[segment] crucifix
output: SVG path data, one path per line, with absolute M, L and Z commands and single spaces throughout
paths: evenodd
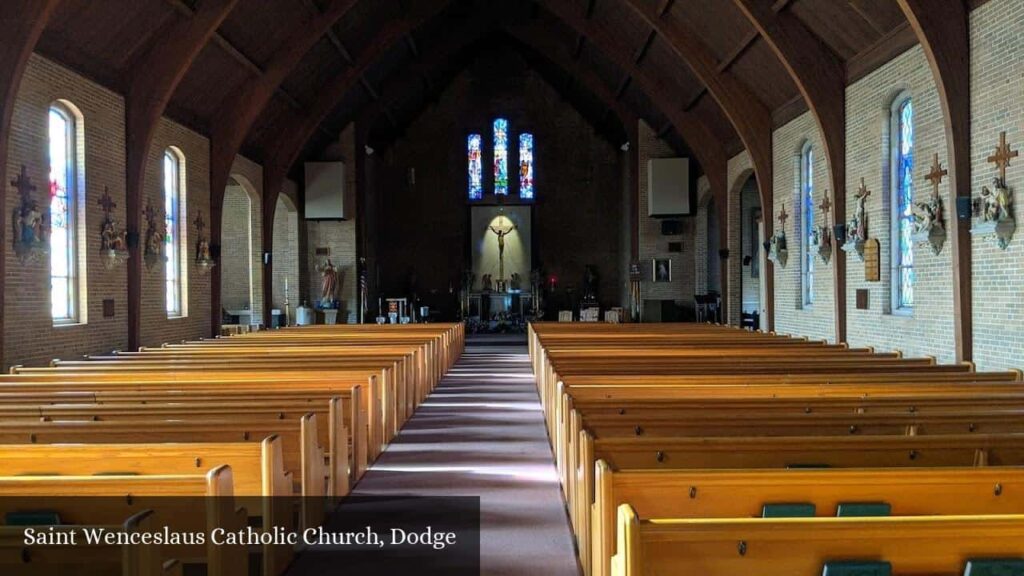
M 113 211 L 117 205 L 113 200 L 109 194 L 109 187 L 105 186 L 103 195 L 97 202 L 103 209 L 104 213 L 109 216 Z
M 31 193 L 36 190 L 36 186 L 30 182 L 31 180 L 27 173 L 27 169 L 25 165 L 21 165 L 21 170 L 19 175 L 15 178 L 11 180 L 11 185 L 18 190 L 23 203 L 31 202 Z
M 998 167 L 1000 175 L 999 177 L 1001 185 L 1005 186 L 1006 176 L 1006 169 L 1010 164 L 1010 160 L 1019 156 L 1019 151 L 1011 150 L 1009 145 L 1006 141 L 1006 131 L 1000 132 L 1000 143 L 993 155 L 987 158 L 987 161 L 994 164 Z
M 203 235 L 203 231 L 205 230 L 206 224 L 203 216 L 203 212 L 199 211 L 193 223 L 198 231 L 198 234 L 202 239 Z
M 785 210 L 785 204 L 782 204 L 782 207 L 777 219 L 780 223 L 783 233 L 785 232 L 785 223 L 789 216 Z
M 505 237 L 516 229 L 515 224 L 509 221 L 509 227 L 495 227 L 493 224 L 488 227 L 490 231 L 496 235 L 499 249 L 499 281 L 504 281 L 504 261 Z
M 931 172 L 924 178 L 932 184 L 934 196 L 939 196 L 939 188 L 944 176 L 948 175 L 948 170 L 943 169 L 938 157 L 938 153 L 935 152 Z
M 822 199 L 819 204 L 819 208 L 825 215 L 825 221 L 827 226 L 828 220 L 828 214 L 830 210 L 832 205 L 830 199 L 828 190 L 826 190 L 824 195 Z

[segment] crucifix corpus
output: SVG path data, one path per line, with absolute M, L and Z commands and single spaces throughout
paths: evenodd
M 503 282 L 505 280 L 504 269 L 504 259 L 505 237 L 516 230 L 516 225 L 505 217 L 499 217 L 499 225 L 503 219 L 509 224 L 506 226 L 501 226 L 489 225 L 489 231 L 493 233 L 497 236 L 497 240 L 499 253 L 499 281 Z

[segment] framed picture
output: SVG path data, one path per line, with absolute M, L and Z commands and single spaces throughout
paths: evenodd
M 652 261 L 652 281 L 656 283 L 666 283 L 672 281 L 672 261 L 668 258 L 654 258 Z

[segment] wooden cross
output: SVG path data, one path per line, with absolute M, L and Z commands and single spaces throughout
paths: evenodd
M 861 185 L 857 193 L 858 198 L 870 196 L 871 195 L 871 191 L 867 189 L 865 180 L 862 176 L 861 181 Z
M 107 215 L 111 214 L 117 205 L 112 199 L 109 194 L 109 187 L 105 185 L 103 196 L 98 200 L 98 204 L 102 207 L 104 211 Z
M 158 213 L 157 209 L 154 209 L 151 203 L 147 203 L 147 205 L 144 211 L 144 214 L 148 223 L 152 224 L 156 222 Z
M 938 157 L 938 153 L 935 153 L 931 172 L 924 178 L 929 181 L 930 181 L 933 187 L 933 194 L 937 197 L 939 194 L 939 186 L 944 176 L 948 174 L 947 170 L 943 169 Z
M 830 201 L 829 194 L 827 190 L 824 195 L 822 199 L 819 204 L 819 209 L 823 211 L 826 215 L 827 220 L 827 213 L 829 212 L 832 205 Z
M 201 237 L 206 226 L 206 224 L 204 220 L 202 211 L 199 211 L 193 223 Z
M 31 193 L 37 189 L 31 180 L 27 173 L 27 169 L 25 165 L 21 165 L 21 170 L 19 175 L 15 179 L 11 180 L 11 185 L 19 191 L 23 203 L 28 203 L 31 198 Z
M 1012 150 L 1006 141 L 1006 131 L 1000 133 L 1000 143 L 993 155 L 987 158 L 988 162 L 993 163 L 998 167 L 1000 174 L 1000 181 L 1005 187 L 1006 168 L 1009 166 L 1011 159 L 1018 157 L 1020 151 Z
M 785 223 L 789 216 L 785 210 L 785 204 L 783 204 L 780 212 L 777 218 L 780 224 L 783 229 L 785 228 Z

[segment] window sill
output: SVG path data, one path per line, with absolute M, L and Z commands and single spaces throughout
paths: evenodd
M 902 308 L 900 309 L 896 309 L 891 311 L 889 315 L 894 317 L 905 318 L 913 318 L 913 308 Z
M 189 316 L 181 314 L 177 314 L 175 315 L 168 315 L 167 318 L 169 320 L 177 320 L 189 318 L 187 317 Z
M 88 323 L 75 320 L 67 320 L 65 321 L 54 321 L 52 325 L 55 328 L 67 328 L 71 327 L 84 326 Z

